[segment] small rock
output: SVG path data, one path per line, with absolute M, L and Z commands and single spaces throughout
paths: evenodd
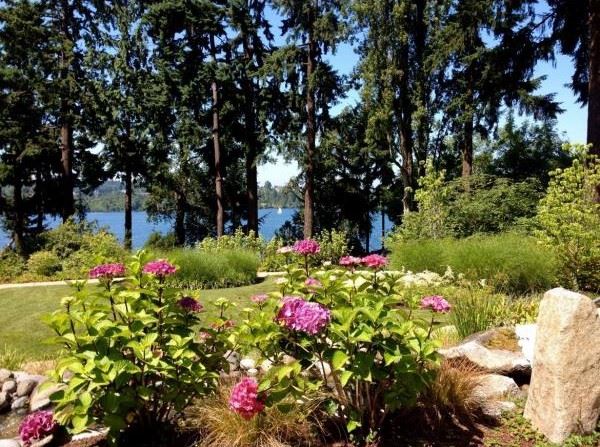
M 29 400 L 27 396 L 22 396 L 24 397 L 19 397 L 12 402 L 11 406 L 11 410 L 16 410 L 24 408 L 26 408 L 29 402 Z
M 14 439 L 0 439 L 0 447 L 21 447 L 21 446 L 20 442 Z
M 10 408 L 10 396 L 5 392 L 0 392 L 0 413 Z
M 227 361 L 229 364 L 229 368 L 230 372 L 238 370 L 240 365 L 240 354 L 234 351 L 227 351 L 224 356 Z
M 21 397 L 30 395 L 31 393 L 37 385 L 37 382 L 33 380 L 27 380 L 19 382 L 18 382 L 16 390 L 17 397 Z
M 36 387 L 32 393 L 30 399 L 30 411 L 33 412 L 44 408 L 50 405 L 50 396 L 55 393 L 65 388 L 65 384 L 55 384 L 50 386 L 41 388 L 41 386 Z
M 490 400 L 510 396 L 517 396 L 519 393 L 519 388 L 514 380 L 509 377 L 496 374 L 488 374 L 481 377 L 473 391 L 474 396 L 482 400 Z
M 16 390 L 17 386 L 16 382 L 13 380 L 7 380 L 2 386 L 2 392 L 6 392 L 7 394 L 12 393 Z
M 30 447 L 43 447 L 52 443 L 53 439 L 53 435 L 50 435 L 36 442 L 30 444 Z
M 506 401 L 486 401 L 480 408 L 484 416 L 491 419 L 495 421 L 499 421 L 504 414 L 510 412 L 516 411 L 517 407 L 514 402 Z
M 245 370 L 255 369 L 256 365 L 256 361 L 254 359 L 250 358 L 244 358 L 239 363 L 241 368 Z
M 271 360 L 266 359 L 261 363 L 260 367 L 263 372 L 265 372 L 269 371 L 272 367 L 272 365 L 273 365 Z
M 0 369 L 0 383 L 4 382 L 12 378 L 13 377 L 13 373 L 10 370 L 6 369 Z
M 257 376 L 259 372 L 258 369 L 254 368 L 251 368 L 246 371 L 246 372 L 248 376 L 253 377 Z
M 531 363 L 533 363 L 533 358 L 537 326 L 536 324 L 526 324 L 522 325 L 515 325 L 515 334 L 518 340 L 518 344 L 522 351 L 525 358 Z

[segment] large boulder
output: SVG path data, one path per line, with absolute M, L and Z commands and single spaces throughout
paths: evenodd
M 540 305 L 533 361 L 533 369 L 524 416 L 531 420 L 533 426 L 546 436 L 552 442 L 560 444 L 571 434 L 592 432 L 596 427 L 600 412 L 600 314 L 592 300 L 580 294 L 557 288 L 546 293 Z
M 459 345 L 447 349 L 443 349 L 439 351 L 442 356 L 448 359 L 465 359 L 472 363 L 484 371 L 489 373 L 505 375 L 513 377 L 528 377 L 531 372 L 531 364 L 521 353 L 502 349 L 490 349 L 480 343 L 479 339 L 471 339 Z

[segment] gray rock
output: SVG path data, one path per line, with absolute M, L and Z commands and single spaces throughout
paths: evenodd
M 495 421 L 499 421 L 505 413 L 516 411 L 517 407 L 515 403 L 510 401 L 487 401 L 479 408 L 484 416 Z
M 0 383 L 2 383 L 12 378 L 13 376 L 12 372 L 10 370 L 6 369 L 0 369 Z
M 29 402 L 29 398 L 26 396 L 22 396 L 24 397 L 19 397 L 12 402 L 11 406 L 11 410 L 17 410 L 25 408 L 27 408 Z
M 225 354 L 225 358 L 229 364 L 229 368 L 230 372 L 235 371 L 237 371 L 240 367 L 240 354 L 234 351 L 227 351 Z
M 19 441 L 15 439 L 0 439 L 0 447 L 21 447 L 21 445 Z
M 496 374 L 488 374 L 482 376 L 478 381 L 478 383 L 473 391 L 474 396 L 480 401 L 489 400 L 498 400 L 496 399 L 512 396 L 518 396 L 520 391 L 518 386 L 512 378 Z
M 5 392 L 0 392 L 0 413 L 4 412 L 9 409 L 10 409 L 10 396 Z
M 30 395 L 37 385 L 37 382 L 33 380 L 23 380 L 25 381 L 18 382 L 17 385 L 16 393 L 18 397 L 21 397 Z
M 12 393 L 16 391 L 17 387 L 16 381 L 12 380 L 7 380 L 9 381 L 4 382 L 2 386 L 2 392 L 4 392 L 8 394 Z
M 36 442 L 30 444 L 30 447 L 43 447 L 52 443 L 53 439 L 53 435 L 50 435 Z
M 598 380 L 600 367 L 600 316 L 598 309 L 589 297 L 560 288 L 547 291 L 540 304 L 534 353 L 533 369 L 524 416 L 532 422 L 533 427 L 540 431 L 553 443 L 562 444 L 565 439 L 572 434 L 590 433 L 596 428 L 600 412 L 600 380 Z
M 46 386 L 42 386 L 43 384 L 36 387 L 32 393 L 30 399 L 30 411 L 32 412 L 43 409 L 51 404 L 50 397 L 53 394 L 65 388 L 65 384 L 57 384 Z
M 531 373 L 531 363 L 520 353 L 497 349 L 490 349 L 482 345 L 476 340 L 472 340 L 465 343 L 446 349 L 442 349 L 439 351 L 442 356 L 448 359 L 466 359 L 483 370 L 490 373 L 513 376 L 529 376 Z

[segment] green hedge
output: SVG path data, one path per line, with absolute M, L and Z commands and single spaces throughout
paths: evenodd
M 174 249 L 176 250 L 154 252 L 154 256 L 166 258 L 179 266 L 179 271 L 169 281 L 178 287 L 198 289 L 199 288 L 212 288 L 235 287 L 255 283 L 260 260 L 258 254 L 248 250 L 234 249 L 225 249 L 215 252 L 196 249 Z
M 405 268 L 412 271 L 428 270 L 442 274 L 449 265 L 456 273 L 463 273 L 467 279 L 474 280 L 484 279 L 497 290 L 513 293 L 524 293 L 548 289 L 556 284 L 557 270 L 557 261 L 552 252 L 538 244 L 534 238 L 512 233 L 485 236 L 481 235 L 463 239 L 420 240 L 395 243 L 391 248 L 391 267 L 398 269 Z

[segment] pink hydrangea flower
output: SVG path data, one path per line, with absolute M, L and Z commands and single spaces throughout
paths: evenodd
M 284 246 L 277 249 L 277 251 L 278 254 L 288 254 L 293 252 L 294 250 L 295 249 L 291 246 Z
M 143 272 L 149 274 L 162 278 L 173 274 L 176 272 L 177 268 L 166 260 L 162 259 L 149 262 L 143 267 Z
M 25 417 L 20 426 L 19 431 L 20 438 L 24 445 L 28 446 L 34 441 L 40 440 L 50 435 L 54 432 L 58 425 L 54 419 L 52 411 L 37 411 L 39 412 L 32 413 Z
M 251 301 L 257 304 L 261 304 L 268 300 L 268 298 L 269 298 L 267 294 L 258 294 L 250 297 Z
M 361 261 L 362 264 L 368 267 L 378 269 L 383 267 L 388 264 L 388 259 L 384 256 L 376 254 L 372 254 L 362 258 Z
M 341 258 L 340 257 L 339 264 L 342 266 L 350 267 L 355 266 L 357 266 L 361 264 L 361 258 L 353 256 L 345 256 Z
M 331 319 L 331 312 L 325 307 L 318 303 L 307 301 L 300 297 L 294 296 L 285 296 L 282 301 L 282 305 L 275 319 L 277 321 L 289 329 L 306 333 L 312 335 L 316 335 L 327 327 Z
M 303 255 L 312 255 L 316 254 L 320 252 L 320 247 L 319 243 L 311 239 L 307 239 L 298 241 L 294 244 L 293 249 L 296 253 Z
M 451 306 L 446 299 L 441 296 L 435 295 L 433 296 L 429 296 L 422 298 L 420 305 L 421 309 L 429 309 L 435 312 L 442 313 L 446 313 L 451 310 Z
M 229 404 L 230 409 L 238 414 L 243 418 L 248 420 L 253 418 L 257 414 L 263 411 L 265 406 L 263 401 L 258 393 L 258 384 L 256 380 L 248 377 L 243 377 L 233 388 L 230 395 Z
M 317 279 L 310 277 L 306 279 L 304 283 L 305 285 L 306 286 L 310 288 L 320 288 L 322 287 L 322 283 Z
M 106 264 L 103 264 L 96 266 L 89 271 L 89 277 L 93 279 L 112 279 L 116 277 L 124 276 L 125 272 L 125 266 L 121 263 L 110 263 Z
M 191 313 L 195 313 L 203 311 L 203 306 L 197 300 L 192 297 L 184 297 L 177 301 L 177 303 L 181 309 L 182 308 L 185 312 Z

